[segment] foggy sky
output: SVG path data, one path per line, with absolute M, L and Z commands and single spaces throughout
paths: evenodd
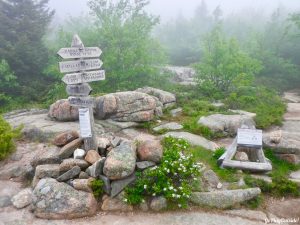
M 225 15 L 231 13 L 236 13 L 241 10 L 246 8 L 261 9 L 268 13 L 280 5 L 282 5 L 289 9 L 296 10 L 300 10 L 300 0 L 206 0 L 206 4 L 211 12 L 216 6 L 220 5 Z M 180 13 L 185 16 L 188 17 L 192 16 L 196 6 L 201 4 L 201 0 L 150 0 L 150 4 L 147 9 L 150 12 L 155 15 L 159 15 L 163 21 L 165 21 L 175 17 Z M 64 18 L 70 16 L 76 16 L 82 14 L 88 13 L 89 10 L 86 4 L 88 0 L 50 0 L 48 5 L 52 8 L 56 10 L 56 16 L 59 18 Z

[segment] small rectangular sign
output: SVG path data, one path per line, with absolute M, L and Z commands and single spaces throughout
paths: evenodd
M 80 134 L 82 138 L 88 138 L 92 137 L 92 135 L 90 119 L 89 109 L 87 108 L 80 108 L 79 111 L 79 116 L 80 130 Z
M 85 60 L 67 61 L 59 62 L 59 64 L 60 72 L 63 73 L 74 72 L 88 70 L 100 69 L 103 64 L 103 62 L 99 59 L 89 59 Z
M 90 97 L 76 97 L 70 96 L 68 99 L 69 102 L 71 106 L 88 107 L 94 107 L 94 99 Z
M 257 147 L 261 147 L 262 145 L 262 130 L 244 129 L 238 129 L 237 142 L 238 145 L 250 146 Z
M 70 47 L 72 48 L 62 48 L 56 53 L 64 59 L 68 59 L 83 58 L 93 58 L 98 57 L 100 56 L 102 52 L 100 48 L 96 47 L 86 47 L 82 49 L 74 47 Z

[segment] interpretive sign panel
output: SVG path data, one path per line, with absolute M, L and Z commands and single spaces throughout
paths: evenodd
M 262 130 L 244 129 L 238 129 L 237 142 L 238 146 L 239 145 L 258 147 L 262 146 Z
M 80 108 L 79 111 L 79 115 L 80 129 L 80 133 L 81 137 L 85 138 L 89 138 L 92 137 L 92 133 L 90 121 L 90 116 L 89 109 L 87 108 Z

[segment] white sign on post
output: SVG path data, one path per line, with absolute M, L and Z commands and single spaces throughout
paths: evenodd
M 80 133 L 81 137 L 85 138 L 89 138 L 92 137 L 92 133 L 91 129 L 90 118 L 89 109 L 87 108 L 80 108 L 79 111 L 79 115 L 80 129 Z
M 238 145 L 250 146 L 257 147 L 261 147 L 262 145 L 262 130 L 244 129 L 238 129 L 237 142 Z
M 77 84 L 89 82 L 103 80 L 105 80 L 105 71 L 103 70 L 98 70 L 94 71 L 91 71 L 79 73 L 75 73 L 67 74 L 62 78 L 62 81 L 67 84 Z

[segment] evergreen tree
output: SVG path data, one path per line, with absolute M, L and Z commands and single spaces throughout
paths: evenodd
M 0 0 L 0 31 L 0 52 L 1 58 L 5 59 L 14 73 L 20 86 L 16 90 L 16 94 L 20 95 L 28 98 L 26 100 L 38 98 L 41 94 L 40 90 L 44 90 L 45 84 L 47 84 L 47 80 L 42 75 L 43 70 L 46 66 L 48 58 L 47 49 L 44 45 L 42 39 L 46 32 L 47 27 L 50 22 L 54 12 L 49 10 L 47 7 L 48 0 L 41 0 L 37 1 L 31 0 Z

